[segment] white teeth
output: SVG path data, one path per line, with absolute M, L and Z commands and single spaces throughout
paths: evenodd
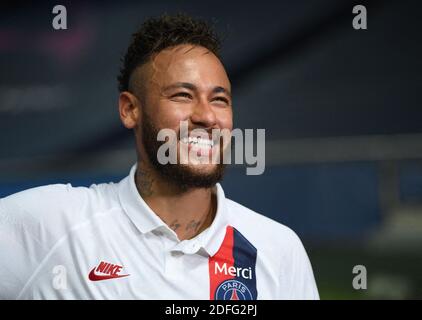
M 188 144 L 193 144 L 203 148 L 212 148 L 214 144 L 214 141 L 209 139 L 198 137 L 191 137 L 187 138 L 185 136 L 182 140 L 183 143 Z

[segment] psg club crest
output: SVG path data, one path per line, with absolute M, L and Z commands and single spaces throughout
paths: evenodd
M 215 295 L 215 300 L 253 300 L 252 294 L 246 285 L 239 281 L 235 280 L 227 280 L 220 284 L 220 285 L 217 289 Z

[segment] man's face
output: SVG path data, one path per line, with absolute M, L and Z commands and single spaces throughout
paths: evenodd
M 155 168 L 168 179 L 185 188 L 198 187 L 211 187 L 222 178 L 224 167 L 222 163 L 222 151 L 228 146 L 222 146 L 222 139 L 212 140 L 212 129 L 225 129 L 232 130 L 231 87 L 225 70 L 219 59 L 212 53 L 203 47 L 188 45 L 181 45 L 160 52 L 153 60 L 143 67 L 144 91 L 144 100 L 141 105 L 140 134 L 144 149 Z M 177 148 L 178 152 L 177 157 L 179 163 L 162 165 L 157 160 L 157 151 L 163 142 L 157 141 L 157 135 L 160 130 L 165 128 L 174 130 L 178 135 Z M 180 124 L 182 120 L 188 122 L 189 140 L 180 139 Z M 208 161 L 201 161 L 194 157 L 185 158 L 187 154 L 180 153 L 182 143 L 182 150 L 186 150 L 191 154 L 195 154 Z M 212 163 L 211 158 L 220 152 L 220 164 Z M 205 130 L 198 140 L 198 134 L 192 135 L 193 129 L 201 129 Z

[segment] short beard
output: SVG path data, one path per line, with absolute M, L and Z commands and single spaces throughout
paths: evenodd
M 147 156 L 150 162 L 159 174 L 167 181 L 183 191 L 195 188 L 210 188 L 214 186 L 223 179 L 226 164 L 222 163 L 215 164 L 215 169 L 208 173 L 197 172 L 187 165 L 177 164 L 160 164 L 157 158 L 158 151 L 161 145 L 165 143 L 157 140 L 159 130 L 154 126 L 149 116 L 143 111 L 141 127 L 142 141 L 146 151 Z

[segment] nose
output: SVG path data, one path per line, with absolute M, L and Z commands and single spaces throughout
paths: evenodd
M 212 106 L 210 105 L 208 101 L 203 101 L 201 100 L 195 105 L 191 118 L 192 123 L 202 127 L 209 128 L 214 127 L 217 121 L 216 115 L 214 111 Z

